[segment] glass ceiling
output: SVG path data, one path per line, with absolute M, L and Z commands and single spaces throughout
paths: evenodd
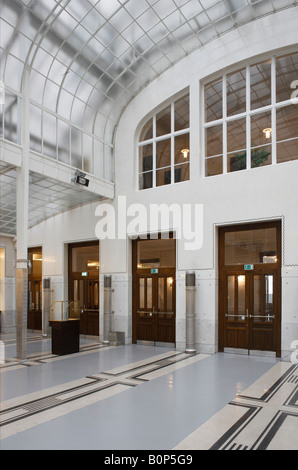
M 18 0 L 1 0 L 0 39 L 0 79 L 10 91 L 21 92 L 24 67 L 28 66 L 31 71 L 30 99 L 32 103 L 62 118 L 111 146 L 116 125 L 123 110 L 134 96 L 150 82 L 182 58 L 222 34 L 257 18 L 298 4 L 298 0 Z

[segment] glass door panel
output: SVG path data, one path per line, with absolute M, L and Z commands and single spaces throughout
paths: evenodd
M 84 281 L 82 280 L 74 280 L 73 283 L 73 300 L 80 309 L 83 309 L 84 307 Z
M 153 313 L 153 278 L 151 277 L 143 276 L 139 278 L 138 287 L 138 316 L 145 317 L 152 317 Z
M 40 289 L 39 282 L 36 281 L 34 286 L 35 290 L 35 310 L 38 311 L 40 307 Z
M 94 284 L 93 301 L 93 305 L 95 309 L 98 309 L 99 307 L 99 281 L 95 281 Z
M 147 308 L 148 310 L 152 309 L 152 293 L 153 295 L 152 286 L 152 278 L 147 278 Z
M 157 308 L 155 312 L 155 332 L 156 342 L 165 343 L 175 343 L 175 313 L 173 307 L 175 305 L 175 301 L 174 294 L 175 296 L 174 276 L 160 275 L 157 278 Z
M 246 317 L 246 276 L 242 275 L 241 275 L 237 277 L 238 301 L 238 319 L 240 319 L 244 321 Z
M 165 291 L 164 287 L 165 283 L 164 284 L 165 279 L 163 277 L 159 277 L 161 278 L 158 278 L 158 312 L 163 312 L 165 309 Z
M 139 278 L 139 309 L 144 309 L 145 307 L 145 279 L 143 278 Z
M 250 349 L 260 351 L 276 351 L 276 328 L 277 298 L 275 292 L 275 278 L 276 274 L 257 274 L 253 275 L 252 290 L 250 294 L 252 298 L 252 312 L 250 316 Z
M 226 294 L 224 326 L 224 340 L 225 348 L 230 348 L 234 349 L 237 348 L 248 350 L 248 286 L 249 284 L 247 275 L 241 275 L 236 273 L 234 274 L 230 274 L 226 276 L 225 291 Z
M 254 310 L 253 314 L 254 318 L 261 318 L 262 314 L 262 277 L 259 275 L 255 275 L 254 278 Z
M 168 277 L 167 280 L 167 312 L 172 312 L 173 310 L 173 279 L 172 277 Z
M 253 288 L 253 305 L 254 305 L 252 318 L 254 322 L 273 322 L 274 318 L 273 302 L 274 294 L 274 275 L 254 275 Z
M 137 336 L 138 340 L 145 341 L 154 341 L 154 317 L 153 313 L 154 307 L 153 303 L 154 293 L 154 284 L 152 276 L 147 276 L 138 277 L 137 307 L 137 320 L 136 324 L 137 332 Z
M 227 321 L 245 321 L 247 317 L 246 296 L 246 275 L 228 275 L 227 278 L 227 310 L 226 315 Z
M 273 275 L 265 275 L 265 304 L 264 309 L 265 317 L 266 321 L 273 321 L 274 319 L 274 310 L 273 306 L 274 290 L 274 279 Z

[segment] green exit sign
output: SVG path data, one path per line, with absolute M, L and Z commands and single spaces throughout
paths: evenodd
M 159 273 L 159 269 L 151 269 L 151 274 L 158 274 Z
M 254 265 L 245 265 L 244 267 L 245 271 L 253 271 L 254 269 Z

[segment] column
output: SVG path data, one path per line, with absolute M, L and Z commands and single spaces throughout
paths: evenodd
M 28 286 L 28 222 L 29 200 L 29 156 L 30 140 L 29 119 L 30 112 L 29 105 L 29 77 L 30 73 L 28 69 L 25 69 L 23 78 L 21 118 L 21 141 L 23 156 L 22 167 L 17 168 L 16 187 L 16 281 L 16 321 L 17 343 L 17 359 L 21 360 L 25 360 L 27 356 L 27 308 Z
M 195 339 L 195 304 L 196 276 L 194 272 L 186 272 L 186 280 L 185 284 L 186 294 L 186 353 L 192 354 L 196 353 L 195 344 L 196 340 Z

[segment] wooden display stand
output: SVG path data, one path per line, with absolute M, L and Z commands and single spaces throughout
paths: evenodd
M 79 352 L 80 321 L 81 320 L 75 319 L 71 319 L 66 321 L 50 321 L 49 324 L 52 329 L 52 354 L 59 355 L 64 355 L 71 354 Z

